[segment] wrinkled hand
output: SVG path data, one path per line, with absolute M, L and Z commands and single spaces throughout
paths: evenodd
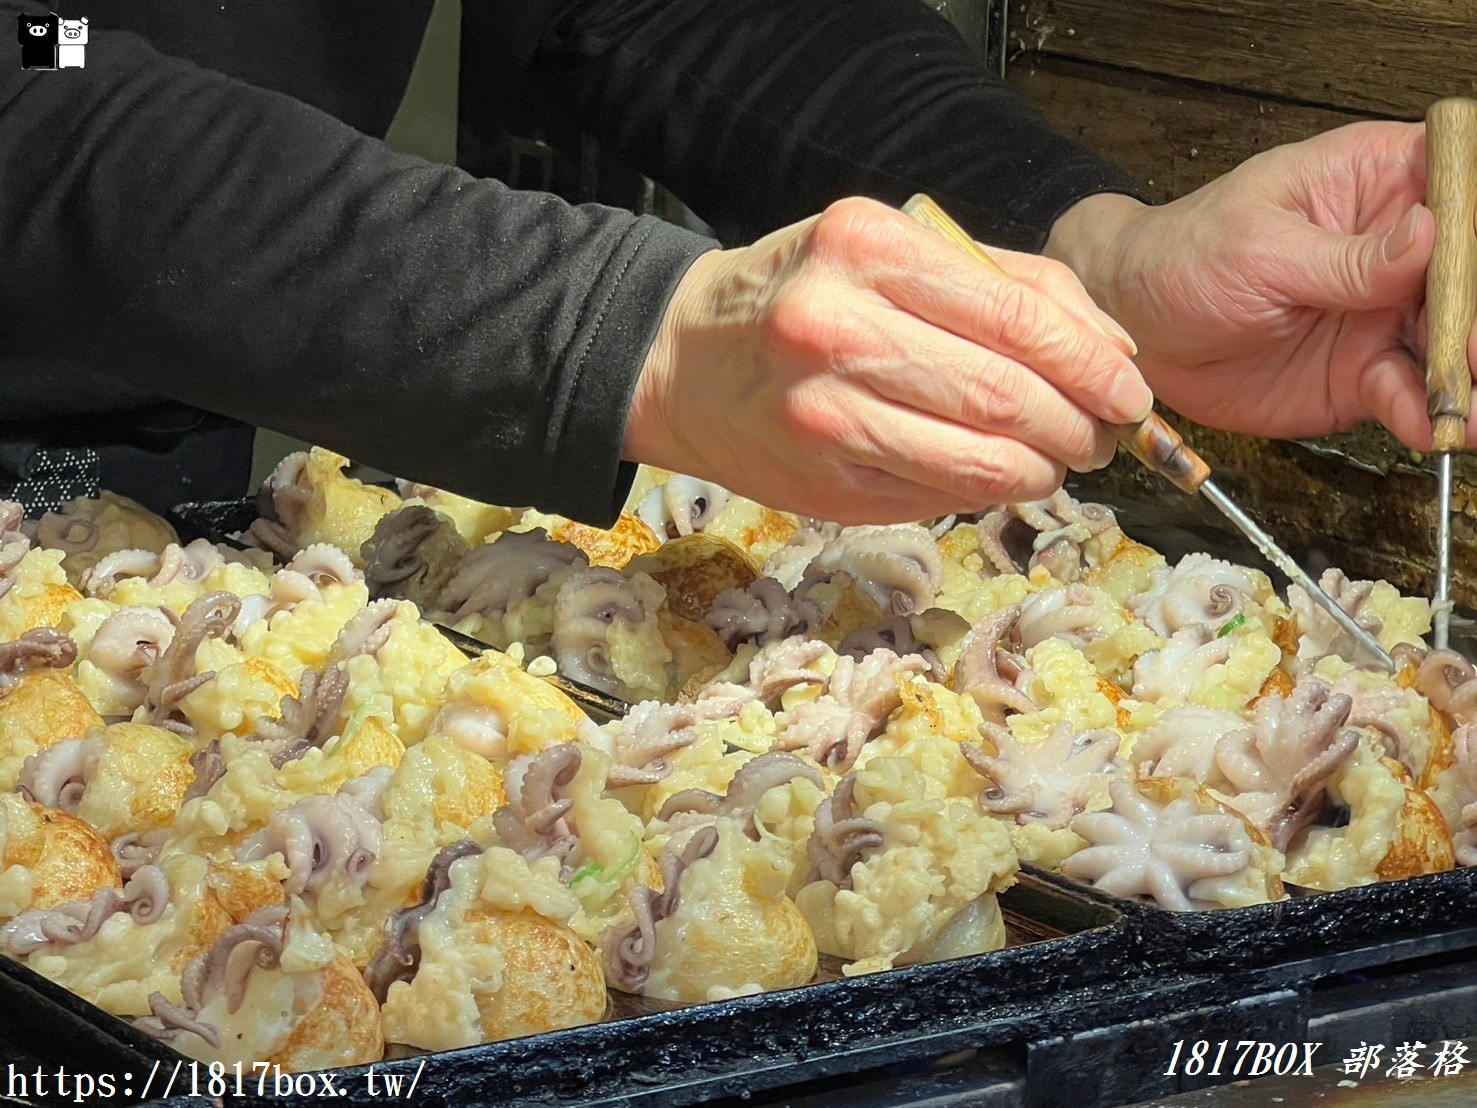
M 1207 425 L 1271 438 L 1328 434 L 1376 418 L 1413 449 L 1429 449 L 1431 439 L 1422 369 L 1424 281 L 1435 238 L 1435 219 L 1425 207 L 1425 128 L 1420 124 L 1362 123 L 1262 153 L 1205 187 L 1161 208 L 1147 208 L 1124 196 L 1099 196 L 1077 205 L 1054 226 L 1047 254 L 1067 261 L 1102 306 L 1129 329 L 1140 347 L 1139 366 L 1167 406 Z M 1477 424 L 1468 443 L 1477 445 Z
M 712 480 L 775 507 L 845 523 L 905 521 L 1046 496 L 1060 485 L 1065 468 L 1096 469 L 1111 459 L 1115 444 L 1097 421 L 1142 419 L 1150 404 L 1149 390 L 1130 360 L 1127 335 L 1094 306 L 1066 267 L 1036 256 L 993 252 L 1010 277 L 1002 277 L 892 208 L 853 198 L 744 248 L 702 255 L 679 283 L 637 385 L 624 442 L 626 457 Z

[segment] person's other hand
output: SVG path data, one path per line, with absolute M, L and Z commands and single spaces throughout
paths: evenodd
M 1424 281 L 1435 238 L 1434 218 L 1422 204 L 1425 194 L 1425 128 L 1420 124 L 1360 123 L 1259 154 L 1216 181 L 1164 207 L 1148 208 L 1125 196 L 1097 196 L 1078 204 L 1056 223 L 1046 253 L 1069 263 L 1100 304 L 1130 331 L 1140 348 L 1139 365 L 1160 399 L 1177 412 L 1210 426 L 1268 437 L 1318 436 L 1377 418 L 1413 449 L 1429 449 L 1431 436 L 1422 370 Z
M 1065 469 L 1091 470 L 1109 462 L 1116 445 L 1098 420 L 1139 420 L 1149 411 L 1152 396 L 1129 356 L 1130 340 L 1090 299 L 1066 267 L 1040 257 L 994 251 L 1009 277 L 997 274 L 897 211 L 872 201 L 849 198 L 809 220 L 773 233 L 749 247 L 705 254 L 685 274 L 668 307 L 634 394 L 625 441 L 625 457 L 712 480 L 777 508 L 846 523 L 914 520 L 1046 496 L 1060 486 Z

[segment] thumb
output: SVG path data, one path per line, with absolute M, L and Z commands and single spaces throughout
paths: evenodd
M 1308 225 L 1313 237 L 1296 252 L 1295 278 L 1302 287 L 1290 291 L 1312 306 L 1329 310 L 1371 310 L 1394 307 L 1420 297 L 1435 239 L 1435 221 L 1428 209 L 1418 203 L 1393 228 L 1381 233 L 1345 235 Z

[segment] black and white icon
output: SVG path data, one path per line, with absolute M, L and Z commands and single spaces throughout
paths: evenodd
M 56 15 L 37 16 L 22 14 L 17 17 L 18 23 L 18 40 L 21 47 L 21 64 L 23 69 L 57 69 L 57 56 L 60 37 L 60 18 Z
M 85 53 L 88 36 L 88 19 L 84 17 L 76 19 L 60 19 L 57 68 L 85 67 Z

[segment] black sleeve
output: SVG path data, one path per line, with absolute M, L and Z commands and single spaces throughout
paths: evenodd
M 13 61 L 0 67 L 0 260 L 0 311 L 7 344 L 15 354 L 64 358 L 101 369 L 178 400 L 319 442 L 369 464 L 485 500 L 531 504 L 597 523 L 612 521 L 631 474 L 619 461 L 631 390 L 671 291 L 692 260 L 712 243 L 651 219 L 515 191 L 394 152 L 311 107 L 158 54 L 132 35 L 93 33 L 84 70 L 22 71 Z M 46 8 L 0 0 L 0 20 L 13 28 L 18 14 Z
M 990 76 L 948 22 L 915 0 L 576 0 L 551 21 L 527 67 L 531 99 L 573 114 L 645 172 L 673 190 L 727 242 L 741 242 L 809 215 L 847 194 L 867 195 L 896 205 L 918 191 L 928 192 L 982 240 L 1015 249 L 1040 250 L 1055 219 L 1080 198 L 1106 191 L 1146 197 L 1130 176 L 1053 130 L 1023 99 Z M 493 0 L 464 0 L 474 28 Z

